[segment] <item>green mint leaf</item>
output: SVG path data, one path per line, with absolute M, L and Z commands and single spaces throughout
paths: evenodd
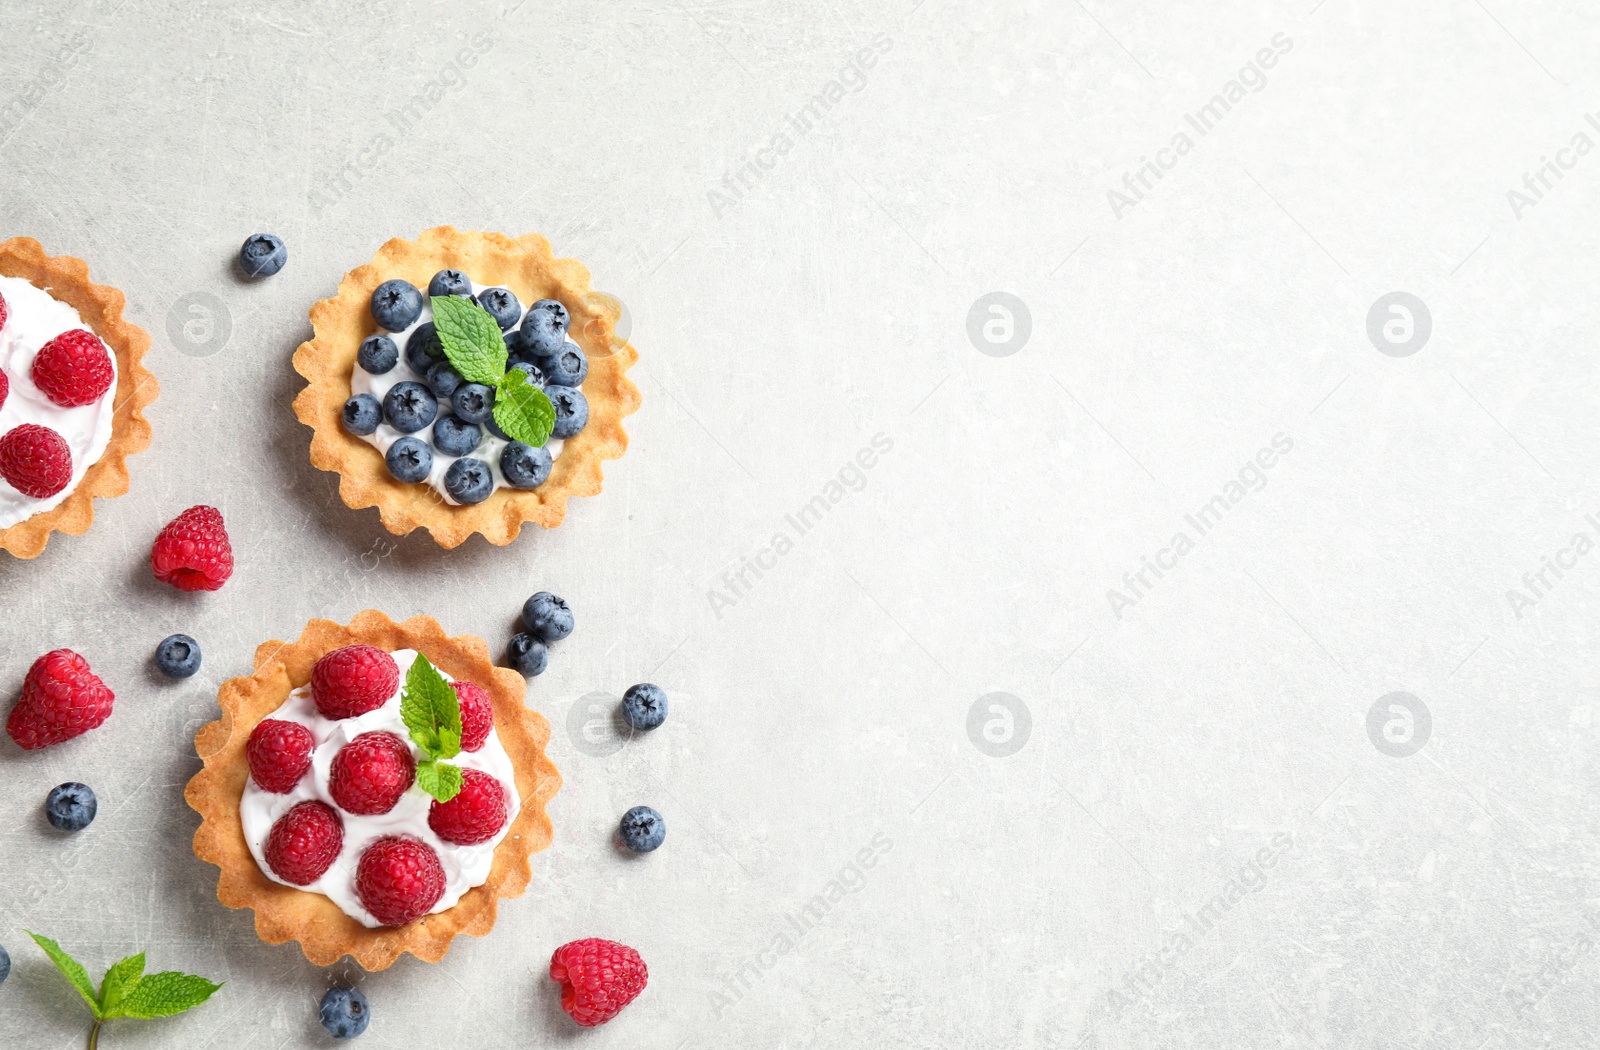
M 549 440 L 556 418 L 554 406 L 543 390 L 532 384 L 526 373 L 519 369 L 512 369 L 500 380 L 493 410 L 494 421 L 504 432 L 517 441 L 540 448 Z
M 103 979 L 100 992 L 99 1004 L 103 1013 L 110 1017 L 123 1000 L 141 983 L 145 965 L 145 957 L 144 952 L 124 959 L 110 968 Z
M 182 1013 L 205 1002 L 222 986 L 204 978 L 169 970 L 146 977 L 126 995 L 116 1009 L 107 1013 L 107 1018 L 122 1017 L 145 1019 L 170 1016 Z
M 97 1000 L 94 989 L 86 970 L 53 940 L 25 930 L 47 955 L 62 974 L 84 999 L 97 1019 L 103 1019 L 103 1015 Z
M 508 354 L 503 335 L 497 323 L 490 314 L 471 300 L 455 296 L 432 296 L 430 300 L 435 327 L 446 357 L 461 376 L 469 382 L 495 386 L 505 373 Z
M 431 758 L 449 758 L 459 753 L 462 730 L 459 700 L 453 687 L 420 652 L 408 672 L 401 700 L 401 717 L 415 743 Z
M 461 751 L 462 732 L 446 726 L 442 726 L 439 731 L 440 743 L 440 752 L 437 757 L 441 759 L 448 759 L 459 755 Z
M 462 768 L 444 762 L 429 760 L 418 765 L 416 773 L 416 785 L 439 802 L 449 802 L 461 791 L 464 779 Z

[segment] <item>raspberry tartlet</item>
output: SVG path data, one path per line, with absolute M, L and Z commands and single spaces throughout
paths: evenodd
M 628 444 L 621 420 L 640 406 L 640 393 L 625 373 L 637 360 L 637 351 L 615 332 L 621 309 L 613 298 L 591 291 L 589 272 L 574 259 L 555 259 L 546 238 L 457 230 L 447 226 L 426 230 L 416 241 L 390 240 L 369 263 L 347 273 L 335 298 L 319 301 L 310 311 L 314 338 L 298 347 L 293 365 L 309 384 L 294 401 L 297 418 L 314 429 L 310 457 L 315 467 L 339 473 L 341 498 L 353 509 L 377 506 L 386 529 L 399 536 L 424 527 L 442 547 L 455 548 L 476 532 L 495 545 L 509 544 L 529 521 L 550 529 L 563 522 L 569 498 L 600 493 L 603 460 L 620 458 Z
M 125 457 L 148 448 L 151 430 L 142 413 L 160 392 L 157 381 L 140 363 L 151 342 L 148 334 L 123 320 L 124 295 L 117 289 L 94 284 L 82 259 L 46 256 L 37 240 L 21 237 L 0 242 L 0 547 L 23 559 L 42 554 L 52 532 L 80 535 L 93 523 L 93 499 L 120 496 L 129 489 Z
M 496 922 L 499 899 L 520 896 L 531 882 L 530 856 L 550 845 L 552 830 L 545 806 L 560 787 L 560 776 L 543 751 L 551 733 L 546 719 L 524 705 L 525 683 L 515 672 L 494 667 L 486 643 L 469 636 L 451 638 L 429 617 L 398 622 L 368 610 L 345 626 L 313 619 L 295 643 L 268 642 L 257 650 L 255 674 L 225 682 L 218 696 L 223 718 L 202 728 L 195 740 L 205 768 L 190 781 L 184 797 L 203 819 L 193 841 L 196 856 L 221 868 L 217 898 L 228 907 L 254 909 L 257 934 L 269 944 L 297 940 L 308 960 L 323 967 L 348 954 L 369 971 L 384 969 L 405 953 L 436 963 L 457 934 L 485 936 Z

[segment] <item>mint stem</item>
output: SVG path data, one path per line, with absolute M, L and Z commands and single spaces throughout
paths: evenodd
M 98 1035 L 103 1022 L 96 1020 L 91 1030 L 88 1041 L 87 1050 L 97 1050 Z

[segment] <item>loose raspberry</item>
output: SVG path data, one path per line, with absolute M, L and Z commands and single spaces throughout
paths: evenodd
M 462 749 L 469 752 L 478 752 L 486 741 L 493 726 L 492 704 L 489 695 L 480 687 L 470 682 L 458 681 L 453 683 L 460 707 L 462 720 Z
M 579 1026 L 594 1027 L 611 1020 L 645 988 L 648 976 L 647 967 L 637 951 L 620 943 L 597 938 L 589 938 L 571 942 L 558 948 L 552 956 L 550 975 L 561 987 L 561 1006 Z
M 444 894 L 445 874 L 436 853 L 426 844 L 407 838 L 389 837 L 377 840 L 363 854 L 358 864 L 356 883 L 358 895 L 364 907 L 384 926 L 402 926 L 428 913 Z
M 504 787 L 496 778 L 479 770 L 465 769 L 462 790 L 448 802 L 431 802 L 428 820 L 429 826 L 444 841 L 458 845 L 476 845 L 490 840 L 506 825 L 507 807 Z
M 388 653 L 369 645 L 354 645 L 325 654 L 313 668 L 311 684 L 314 702 L 322 715 L 330 719 L 340 719 L 364 714 L 376 709 L 392 698 L 399 685 L 399 671 L 393 657 Z
M 232 548 L 221 513 L 215 508 L 201 505 L 186 510 L 164 528 L 153 545 L 150 561 L 156 578 L 183 591 L 216 591 L 232 576 L 234 565 Z
M 309 730 L 301 724 L 284 720 L 266 719 L 259 723 L 252 732 L 246 746 L 247 762 L 253 779 L 261 789 L 274 793 L 286 793 L 292 790 L 310 767 L 314 740 Z
M 32 750 L 69 740 L 101 725 L 111 713 L 115 696 L 92 671 L 83 657 L 67 648 L 48 653 L 36 660 L 26 676 L 20 699 L 9 715 L 6 729 L 13 740 L 25 750 Z
M 0 437 L 0 476 L 26 496 L 41 500 L 58 494 L 70 483 L 72 471 L 71 452 L 65 440 L 53 430 L 36 424 L 22 424 Z
M 331 807 L 320 801 L 310 800 L 297 804 L 275 822 L 269 833 L 264 852 L 268 866 L 278 877 L 293 885 L 304 886 L 316 881 L 330 868 L 339 855 L 343 844 L 343 828 L 341 818 Z
M 62 333 L 45 344 L 36 355 L 32 371 L 33 382 L 52 402 L 61 407 L 82 407 L 98 401 L 110 388 L 116 377 L 110 355 L 102 341 L 90 331 L 78 329 Z
M 360 735 L 342 748 L 334 758 L 329 773 L 329 792 L 335 803 L 350 814 L 370 816 L 388 813 L 415 781 L 415 764 L 408 745 L 393 733 L 369 732 Z

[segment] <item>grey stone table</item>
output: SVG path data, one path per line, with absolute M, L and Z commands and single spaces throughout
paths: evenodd
M 57 645 L 81 650 L 118 693 L 116 715 L 93 735 L 39 754 L 0 747 L 0 938 L 17 963 L 0 994 L 0 1045 L 30 1049 L 81 1046 L 87 1017 L 21 931 L 50 933 L 98 970 L 132 951 L 229 982 L 215 1000 L 183 1018 L 108 1028 L 102 1048 L 326 1046 L 313 1006 L 332 980 L 359 979 L 376 1010 L 364 1047 L 1579 1047 L 1596 1031 L 1600 507 L 1597 87 L 1592 58 L 1600 15 L 1578 4 L 1297 2 L 1200 4 L 868 2 L 191 4 L 162 0 L 91 0 L 0 11 L 0 235 L 30 234 L 126 291 L 163 387 L 130 492 L 34 562 L 0 562 L 0 691 L 13 695 L 33 658 Z M 192 735 L 259 642 L 373 606 L 504 643 L 523 597 L 542 588 L 570 598 L 579 623 L 528 697 L 554 724 L 556 841 L 490 937 L 373 975 L 315 968 L 214 900 L 215 872 L 191 855 Z M 307 308 L 381 243 L 437 224 L 546 235 L 626 305 L 643 398 L 628 453 L 557 531 L 447 552 L 344 507 L 289 409 Z M 632 943 L 651 965 L 649 990 L 609 1027 L 579 1034 L 559 1012 L 544 971 L 554 946 L 590 934 Z M 222 507 L 241 556 L 235 579 L 216 595 L 182 596 L 150 580 L 149 541 L 183 507 Z M 622 747 L 600 700 L 648 678 L 675 698 L 666 727 Z M 98 790 L 100 818 L 72 839 L 44 826 L 43 795 L 68 778 Z M 667 815 L 666 847 L 632 860 L 610 844 L 617 816 L 641 802 Z M 239 241 L 260 229 L 286 239 L 289 266 L 253 285 L 229 268 Z M 178 630 L 204 642 L 201 676 L 172 685 L 148 665 L 156 641 Z

